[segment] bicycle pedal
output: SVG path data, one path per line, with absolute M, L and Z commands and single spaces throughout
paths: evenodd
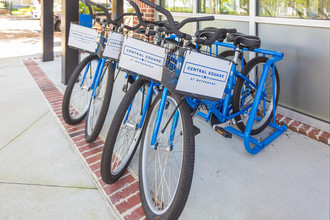
M 232 133 L 229 132 L 223 128 L 219 126 L 215 126 L 214 130 L 215 128 L 215 132 L 216 131 L 226 138 L 232 138 Z
M 103 98 L 98 96 L 94 98 L 96 99 L 94 100 L 102 101 L 105 99 Z
M 124 84 L 122 90 L 122 91 L 126 93 L 128 89 L 128 85 L 126 84 Z
M 194 132 L 194 136 L 198 135 L 200 132 L 200 130 L 197 126 L 193 125 Z

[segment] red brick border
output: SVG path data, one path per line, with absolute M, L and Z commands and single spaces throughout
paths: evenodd
M 295 120 L 285 116 L 278 114 L 276 116 L 276 121 L 281 125 L 287 125 L 289 129 L 298 132 L 316 140 L 324 143 L 328 145 L 330 145 L 330 135 L 328 132 L 315 128 L 311 126 Z
M 89 166 L 89 169 L 93 174 L 94 179 L 98 182 L 101 189 L 108 199 L 117 210 L 120 215 L 126 220 L 135 219 L 145 219 L 145 215 L 141 204 L 138 181 L 135 178 L 130 172 L 126 172 L 121 179 L 120 179 L 114 184 L 108 185 L 103 182 L 100 175 L 100 163 L 104 142 L 99 137 L 95 142 L 90 144 L 85 141 L 84 132 L 85 126 L 85 122 L 73 126 L 65 123 L 62 114 L 61 110 L 63 95 L 59 89 L 52 83 L 34 60 L 39 58 L 31 58 L 23 61 L 24 64 L 47 100 L 69 136 L 74 144 L 74 146 L 80 153 L 81 156 Z

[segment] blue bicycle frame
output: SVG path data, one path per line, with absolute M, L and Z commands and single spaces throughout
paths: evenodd
M 265 85 L 270 66 L 273 66 L 273 82 L 271 83 L 275 84 L 275 62 L 283 59 L 284 54 L 272 51 L 260 49 L 255 49 L 251 51 L 245 48 L 243 50 L 272 56 L 264 65 L 264 66 L 260 81 L 258 86 L 255 84 L 248 78 L 236 70 L 237 65 L 233 64 L 225 91 L 225 98 L 216 102 L 204 99 L 203 100 L 193 99 L 193 101 L 186 99 L 189 105 L 194 108 L 198 105 L 203 104 L 207 106 L 209 110 L 207 114 L 198 111 L 198 114 L 208 121 L 212 113 L 221 123 L 223 123 L 232 119 L 246 111 L 247 109 L 251 108 L 248 121 L 244 133 L 230 126 L 223 127 L 228 131 L 243 138 L 245 149 L 251 154 L 256 154 L 280 135 L 287 130 L 287 126 L 280 126 L 275 123 L 275 99 L 273 102 L 273 121 L 268 124 L 276 130 L 265 139 L 261 141 L 251 137 L 251 132 L 254 121 L 257 120 L 256 115 L 259 103 L 261 102 L 261 98 L 265 97 L 263 89 Z M 251 104 L 245 107 L 240 111 L 233 114 L 229 114 L 232 108 L 231 103 L 232 97 L 231 92 L 234 87 L 235 78 L 240 77 L 246 81 L 250 87 L 252 87 L 257 90 L 255 101 Z M 167 99 L 168 89 L 164 88 L 156 118 L 151 142 L 151 146 L 156 149 L 157 147 L 157 137 L 159 132 L 161 120 L 163 115 L 165 104 Z M 170 139 L 173 138 L 177 123 L 179 114 L 177 110 L 174 115 L 171 130 Z M 231 44 L 217 42 L 214 44 L 218 53 L 218 46 L 223 46 L 235 49 L 235 46 Z M 222 104 L 222 112 L 216 107 Z M 183 57 L 179 56 L 178 63 L 184 59 Z M 273 98 L 275 98 L 275 87 L 273 87 Z M 255 147 L 251 148 L 250 143 L 254 143 Z M 174 73 L 177 75 L 180 73 L 176 72 Z M 172 151 L 172 144 L 171 149 Z
M 92 83 L 88 89 L 89 90 L 93 90 L 92 94 L 92 98 L 95 98 L 95 93 L 98 86 L 100 82 L 102 75 L 102 71 L 105 65 L 105 63 L 107 59 L 99 57 L 98 62 L 93 79 Z M 81 82 L 80 87 L 82 86 L 84 82 L 91 63 L 88 63 Z M 102 34 L 100 34 L 97 46 L 97 48 L 101 47 L 100 46 L 100 42 L 106 43 L 108 39 L 104 38 L 103 38 Z M 115 67 L 116 66 L 116 62 L 114 62 Z M 96 54 L 98 50 L 98 49 L 96 49 Z
M 138 125 L 136 125 L 137 127 L 137 129 L 141 129 L 143 125 L 145 117 L 149 107 L 149 104 L 152 98 L 153 92 L 154 87 L 158 85 L 160 85 L 153 82 L 150 82 L 147 92 L 145 100 L 143 104 L 142 112 L 141 117 L 141 119 Z M 123 124 L 127 121 L 131 110 L 132 104 L 133 106 L 134 99 L 133 99 L 127 111 L 127 113 L 124 119 Z

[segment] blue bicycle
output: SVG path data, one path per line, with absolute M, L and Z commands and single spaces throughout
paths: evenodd
M 114 116 L 107 135 L 102 156 L 101 165 L 101 175 L 104 182 L 110 184 L 114 183 L 123 175 L 132 159 L 141 139 L 141 136 L 147 113 L 150 109 L 150 104 L 152 100 L 159 92 L 163 90 L 163 86 L 158 82 L 153 80 L 147 79 L 140 74 L 139 77 L 126 93 L 121 102 Z M 165 21 L 152 22 L 143 20 L 138 7 L 132 3 L 140 23 L 144 28 L 137 31 L 147 37 L 154 36 L 154 44 L 158 45 L 169 50 L 175 51 L 180 42 L 176 41 L 173 37 L 164 37 L 168 34 L 173 33 L 169 28 L 169 23 Z M 179 28 L 190 22 L 204 21 L 209 20 L 214 20 L 214 16 L 206 16 L 208 17 L 194 18 L 188 18 L 179 23 L 175 21 L 175 25 Z M 190 44 L 190 48 L 196 48 L 196 45 Z M 138 74 L 132 72 L 131 74 Z
M 213 128 L 224 135 L 236 134 L 244 138 L 244 146 L 249 153 L 256 154 L 273 140 L 285 131 L 287 127 L 281 127 L 275 124 L 275 111 L 279 94 L 279 77 L 274 63 L 283 59 L 283 54 L 276 52 L 259 49 L 261 41 L 258 37 L 232 33 L 229 37 L 233 37 L 234 58 L 227 64 L 231 66 L 224 91 L 224 96 L 215 92 L 211 93 L 203 93 L 196 88 L 189 88 L 185 86 L 197 81 L 206 83 L 211 87 L 215 81 L 227 77 L 215 70 L 207 72 L 202 69 L 203 62 L 213 58 L 203 58 L 195 63 L 188 63 L 188 54 L 197 54 L 187 46 L 191 42 L 209 46 L 224 32 L 220 29 L 211 34 L 207 40 L 181 33 L 177 30 L 170 13 L 159 6 L 147 0 L 141 0 L 167 17 L 172 29 L 181 40 L 186 41 L 182 48 L 169 52 L 170 60 L 165 67 L 162 82 L 165 86 L 161 93 L 156 97 L 146 117 L 145 128 L 142 133 L 139 164 L 140 189 L 142 202 L 145 213 L 151 219 L 177 219 L 180 215 L 187 200 L 193 175 L 194 157 L 194 137 L 197 132 L 192 122 L 188 103 L 194 110 L 193 114 L 198 114 L 208 119 L 215 118 Z M 240 72 L 237 68 L 237 64 L 243 50 L 265 55 L 256 57 L 248 62 Z M 262 141 L 258 140 L 250 135 L 260 133 L 268 124 L 276 130 L 268 137 Z M 199 112 L 199 106 L 205 106 L 207 113 Z M 237 124 L 242 132 L 228 125 Z M 179 86 L 181 78 L 186 76 L 186 81 Z M 226 46 L 221 43 L 213 43 L 217 45 Z M 219 58 L 218 62 L 222 62 Z
M 131 16 L 136 14 L 130 13 L 125 13 L 114 20 L 112 20 L 106 8 L 89 0 L 83 1 L 89 9 L 90 16 L 101 26 L 95 53 L 82 53 L 81 56 L 86 56 L 75 69 L 71 76 L 65 91 L 63 99 L 62 112 L 65 122 L 71 125 L 78 124 L 86 117 L 86 122 L 85 137 L 87 142 L 92 142 L 96 140 L 102 128 L 109 106 L 111 98 L 113 85 L 115 80 L 115 71 L 116 61 L 103 57 L 102 54 L 107 42 L 107 28 L 110 23 L 112 31 L 121 33 L 125 29 L 134 30 L 140 27 L 140 25 L 133 27 L 131 27 L 121 24 L 120 20 L 125 16 Z M 97 18 L 93 15 L 91 4 L 103 10 L 107 18 L 106 20 Z

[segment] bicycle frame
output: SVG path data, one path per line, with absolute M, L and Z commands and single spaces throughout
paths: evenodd
M 105 61 L 106 63 L 107 59 L 99 57 L 98 62 L 93 79 L 91 86 L 87 89 L 89 90 L 93 90 L 92 94 L 92 98 L 96 98 L 95 97 L 96 90 L 100 82 L 102 75 L 103 72 L 102 71 L 105 65 Z M 100 33 L 96 51 L 96 54 L 101 45 L 101 41 L 103 45 L 104 44 L 108 41 L 107 40 L 104 36 L 104 30 L 102 30 L 101 35 Z M 90 67 L 90 63 L 88 63 L 81 82 L 80 87 L 82 86 L 84 82 L 88 71 Z M 114 63 L 116 67 L 116 62 L 114 62 Z
M 150 82 L 150 84 L 148 88 L 146 97 L 143 104 L 143 101 L 142 103 L 143 107 L 142 105 L 141 119 L 138 125 L 137 124 L 137 129 L 141 129 L 143 125 L 144 120 L 149 107 L 149 104 L 152 98 L 154 88 L 157 84 L 153 82 Z M 130 105 L 127 111 L 127 113 L 123 122 L 123 123 L 127 123 L 126 122 L 129 116 L 134 99 L 133 100 Z
M 93 79 L 93 81 L 91 85 L 88 89 L 89 90 L 93 89 L 92 97 L 95 98 L 95 92 L 98 85 L 99 85 L 102 73 L 102 72 L 106 59 L 100 58 L 99 58 Z M 92 63 L 88 63 L 82 79 L 81 82 L 80 87 L 84 84 L 87 73 L 90 67 L 90 64 Z M 97 44 L 97 48 L 98 48 L 100 47 L 100 42 L 104 42 L 105 41 L 101 41 L 105 39 L 103 34 L 101 33 L 99 37 L 98 43 Z M 98 49 L 96 50 L 96 54 L 97 52 Z
M 275 83 L 275 62 L 282 60 L 284 55 L 285 54 L 277 52 L 261 49 L 254 49 L 253 51 L 243 48 L 242 50 L 250 52 L 259 53 L 263 54 L 263 57 L 267 55 L 272 56 L 264 65 L 264 66 L 260 81 L 258 86 L 240 72 L 236 70 L 237 66 L 236 63 L 233 64 L 225 91 L 225 98 L 215 102 L 205 99 L 201 100 L 195 99 L 195 102 L 190 102 L 189 105 L 194 108 L 202 104 L 206 105 L 209 109 L 207 114 L 200 112 L 196 113 L 203 117 L 207 122 L 210 118 L 211 113 L 222 123 L 229 121 L 251 108 L 248 121 L 244 133 L 230 126 L 225 126 L 224 129 L 241 137 L 244 139 L 244 145 L 246 150 L 251 154 L 256 154 L 285 131 L 287 130 L 287 126 L 278 126 L 275 122 L 275 100 L 273 100 L 273 121 L 269 125 L 277 130 L 262 141 L 258 140 L 250 136 L 254 120 L 259 120 L 256 115 L 259 104 L 265 96 L 263 89 L 265 84 L 270 66 L 273 66 L 273 83 Z M 247 81 L 249 86 L 253 87 L 257 92 L 254 102 L 245 107 L 241 111 L 231 114 L 230 115 L 231 108 L 231 101 L 232 97 L 231 92 L 234 87 L 235 78 L 240 77 Z M 168 92 L 167 88 L 164 88 L 162 96 L 156 118 L 151 142 L 151 146 L 155 149 L 157 148 L 157 139 L 163 114 Z M 173 138 L 178 120 L 178 110 L 174 115 L 171 130 L 170 139 Z M 232 48 L 236 48 L 232 44 L 217 42 L 214 44 L 218 53 L 218 46 L 223 46 Z M 273 87 L 273 99 L 275 99 L 275 87 Z M 222 111 L 217 108 L 218 105 L 222 105 Z M 254 143 L 255 147 L 251 148 L 250 143 Z M 184 58 L 179 56 L 179 60 Z M 264 106 L 266 103 L 264 100 Z M 172 151 L 172 144 L 171 149 Z

